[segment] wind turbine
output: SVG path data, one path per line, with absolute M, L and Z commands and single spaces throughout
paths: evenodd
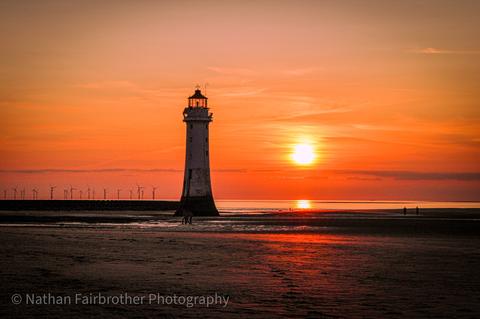
M 143 197 L 143 187 L 138 185 L 137 183 L 137 193 L 138 199 L 139 201 L 142 195 L 142 199 Z
M 14 195 L 14 200 L 16 200 L 17 192 L 17 187 L 15 187 L 14 189 L 13 187 Z
M 24 187 L 21 191 L 21 199 L 24 200 L 25 198 L 25 196 L 26 192 Z
M 121 189 L 117 189 L 117 200 L 121 199 L 120 198 L 120 193 Z
M 55 190 L 56 186 L 50 186 L 50 200 L 53 200 L 54 188 Z
M 89 186 L 88 185 L 87 191 L 88 195 L 88 199 L 90 200 L 91 196 L 91 190 Z
M 103 199 L 106 200 L 107 196 L 107 189 L 105 188 L 103 188 Z
M 33 200 L 37 200 L 38 198 L 38 189 L 34 189 L 36 188 L 32 189 L 32 196 Z
M 133 198 L 133 190 L 131 189 L 129 190 L 130 196 L 130 200 L 134 199 Z
M 73 185 L 70 185 L 70 199 L 73 200 L 73 191 L 76 190 L 76 189 L 71 186 Z
M 83 195 L 83 191 L 81 190 L 79 190 L 79 196 L 81 201 L 83 196 L 81 195 Z
M 152 199 L 155 200 L 155 195 L 157 188 L 158 187 L 153 187 L 152 185 Z
M 67 200 L 68 198 L 68 189 L 64 189 L 64 200 Z

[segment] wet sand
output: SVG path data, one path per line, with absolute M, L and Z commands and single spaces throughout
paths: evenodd
M 327 212 L 303 215 L 289 214 L 230 215 L 214 219 L 194 219 L 194 225 L 179 225 L 179 220 L 159 214 L 155 220 L 108 223 L 68 222 L 3 224 L 0 228 L 0 248 L 2 288 L 0 313 L 2 318 L 43 317 L 55 318 L 100 316 L 110 318 L 176 317 L 197 318 L 270 318 L 281 317 L 306 318 L 437 318 L 441 317 L 472 318 L 480 316 L 480 227 L 475 212 L 437 212 L 420 217 L 410 216 L 404 217 L 394 212 Z M 201 306 L 143 304 L 135 305 L 38 305 L 12 304 L 11 297 L 15 292 L 21 295 L 36 293 L 49 293 L 61 296 L 96 293 L 115 295 L 123 293 L 140 296 L 152 293 L 184 295 L 229 295 L 229 305 Z

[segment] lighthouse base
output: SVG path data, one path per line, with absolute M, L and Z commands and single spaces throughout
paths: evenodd
M 219 213 L 216 207 L 212 196 L 201 196 L 199 197 L 182 197 L 179 207 L 175 213 L 175 216 L 183 216 L 185 210 L 192 212 L 194 216 L 219 216 Z

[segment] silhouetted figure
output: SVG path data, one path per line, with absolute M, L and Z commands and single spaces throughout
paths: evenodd
M 182 213 L 182 225 L 185 224 L 187 224 L 187 217 L 185 213 L 185 210 L 183 210 Z
M 407 212 L 407 208 L 405 206 L 403 209 L 403 213 L 405 216 Z
M 192 212 L 186 209 L 184 209 L 183 212 L 182 224 L 192 224 L 193 214 Z
M 416 206 L 416 214 L 418 217 L 419 213 L 419 208 L 420 207 Z
M 189 224 L 192 224 L 193 214 L 189 209 L 187 212 L 187 220 Z

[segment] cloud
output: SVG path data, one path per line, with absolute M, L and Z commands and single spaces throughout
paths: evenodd
M 426 47 L 428 48 L 415 49 L 409 50 L 410 53 L 434 55 L 447 54 L 465 54 L 463 55 L 474 54 L 472 55 L 480 54 L 480 50 L 448 50 L 435 48 L 431 47 Z
M 7 170 L 0 170 L 0 173 L 8 173 L 31 174 L 36 174 L 59 173 L 99 173 L 122 172 L 179 172 L 184 171 L 179 169 L 164 169 L 156 168 L 150 169 L 128 168 L 111 168 L 89 169 L 62 169 L 44 168 L 42 169 L 29 169 Z
M 128 81 L 98 81 L 96 82 L 90 82 L 77 85 L 77 87 L 89 89 L 134 89 L 138 87 L 133 83 Z
M 294 122 L 315 123 L 319 121 L 325 120 L 325 116 L 330 115 L 342 113 L 346 113 L 352 111 L 349 107 L 333 107 L 332 108 L 328 108 L 314 112 L 308 111 L 301 114 L 296 114 L 288 116 L 280 116 L 273 119 L 274 121 L 287 122 Z
M 116 80 L 111 80 L 107 81 L 97 81 L 78 84 L 74 87 L 98 93 L 103 94 L 109 97 L 118 98 L 126 96 L 135 99 L 158 101 L 162 98 L 168 98 L 177 97 L 190 91 L 190 89 L 180 88 L 171 88 L 157 87 L 147 88 L 130 81 Z
M 220 93 L 219 96 L 230 97 L 243 97 L 256 96 L 261 94 L 267 90 L 264 88 L 258 88 L 260 89 L 252 88 L 242 88 L 244 89 L 240 89 L 230 90 L 224 93 Z
M 311 68 L 300 68 L 283 70 L 282 73 L 286 75 L 293 76 L 301 76 L 313 73 L 319 69 L 317 68 L 309 67 Z
M 242 68 L 234 68 L 216 67 L 210 66 L 212 67 L 207 67 L 207 69 L 216 73 L 224 75 L 246 76 L 251 76 L 256 74 L 256 72 L 250 69 Z
M 400 126 L 391 126 L 381 125 L 363 124 L 353 124 L 352 127 L 356 129 L 363 130 L 373 131 L 377 130 L 390 131 L 405 131 L 405 128 Z
M 183 172 L 183 169 L 165 168 L 152 168 L 148 169 L 136 168 L 110 168 L 88 169 L 63 169 L 43 168 L 38 169 L 22 169 L 6 170 L 4 169 L 0 170 L 0 173 L 6 173 L 29 174 L 38 174 L 61 173 L 108 173 L 131 172 L 144 173 L 161 172 L 174 173 Z M 234 169 L 213 169 L 212 171 L 216 172 L 227 173 L 241 173 L 247 171 L 244 169 Z
M 353 176 L 355 177 L 347 177 L 347 180 L 351 180 L 364 181 L 378 181 L 383 179 L 379 177 L 359 177 Z
M 321 170 L 313 169 L 309 171 L 316 174 L 319 173 L 324 177 L 329 174 L 336 175 L 345 175 L 350 180 L 378 180 L 386 178 L 392 178 L 396 180 L 446 180 L 469 181 L 480 181 L 480 172 L 431 172 L 398 170 L 357 170 L 353 169 L 337 170 Z M 0 170 L 0 173 L 35 174 L 64 173 L 123 173 L 127 172 L 134 173 L 151 173 L 155 172 L 174 173 L 182 173 L 184 169 L 166 168 L 149 168 L 145 169 L 139 168 L 110 168 L 88 169 L 63 169 L 41 168 L 39 169 L 16 169 L 10 170 L 6 169 Z M 291 171 L 288 169 L 256 169 L 234 168 L 212 169 L 214 173 L 239 173 L 260 174 L 264 173 L 285 174 Z M 316 175 L 314 178 L 318 178 Z
M 359 175 L 376 177 L 381 178 L 391 178 L 399 180 L 448 180 L 471 181 L 480 181 L 480 172 L 432 172 L 414 171 L 392 170 L 333 170 L 332 172 L 337 174 L 348 175 Z

